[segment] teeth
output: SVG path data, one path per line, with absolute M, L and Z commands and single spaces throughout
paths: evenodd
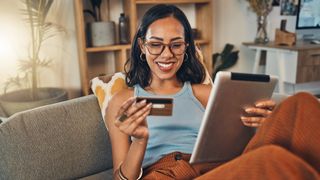
M 173 63 L 162 63 L 158 62 L 158 66 L 159 65 L 162 67 L 166 68 L 170 67 Z

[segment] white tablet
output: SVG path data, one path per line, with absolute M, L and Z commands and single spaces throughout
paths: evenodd
M 243 107 L 249 106 L 253 106 L 256 101 L 263 99 L 270 99 L 274 90 L 278 78 L 267 75 L 236 73 L 219 71 L 216 76 L 215 79 L 199 131 L 199 132 L 190 161 L 191 164 L 205 162 L 218 162 L 230 160 L 241 154 L 247 144 L 254 134 L 256 129 L 250 127 L 244 126 L 240 119 L 241 115 L 245 114 Z

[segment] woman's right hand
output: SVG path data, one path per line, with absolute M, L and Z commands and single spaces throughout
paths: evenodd
M 120 130 L 122 132 L 137 139 L 148 139 L 149 133 L 148 134 L 148 129 L 146 119 L 147 116 L 150 112 L 152 104 L 151 103 L 147 104 L 146 105 L 146 100 L 140 101 L 141 102 L 136 102 L 136 97 L 131 97 L 122 104 L 116 116 L 115 126 L 117 126 Z

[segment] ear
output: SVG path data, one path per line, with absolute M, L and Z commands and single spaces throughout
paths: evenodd
M 138 43 L 141 51 L 144 55 L 146 52 L 145 47 L 143 43 L 143 40 L 140 38 L 138 38 Z

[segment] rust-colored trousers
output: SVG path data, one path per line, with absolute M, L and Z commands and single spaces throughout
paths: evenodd
M 273 113 L 260 128 L 244 150 L 243 154 L 231 161 L 219 164 L 207 163 L 205 164 L 191 165 L 188 162 L 190 155 L 184 154 L 177 152 L 169 154 L 150 167 L 145 170 L 143 179 L 224 179 L 291 179 L 320 179 L 319 173 L 320 171 L 320 102 L 313 96 L 306 93 L 299 93 L 286 99 L 275 109 Z

